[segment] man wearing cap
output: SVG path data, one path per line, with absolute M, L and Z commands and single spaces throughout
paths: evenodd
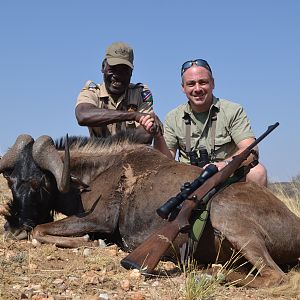
M 183 91 L 188 99 L 188 102 L 177 107 L 167 114 L 164 129 L 164 135 L 158 134 L 154 139 L 154 147 L 162 152 L 169 157 L 174 159 L 178 149 L 180 162 L 189 163 L 202 167 L 212 162 L 220 169 L 226 166 L 233 156 L 247 148 L 255 139 L 248 119 L 244 110 L 240 105 L 224 99 L 216 98 L 213 94 L 214 84 L 214 80 L 210 66 L 205 60 L 201 59 L 186 61 L 181 67 L 182 87 Z M 262 164 L 258 164 L 250 170 L 245 179 L 253 181 L 265 186 L 267 185 L 267 173 L 265 168 Z M 152 119 L 148 116 L 144 116 L 141 121 L 142 125 L 146 128 L 152 127 Z
M 79 125 L 88 127 L 91 136 L 101 137 L 105 137 L 116 134 L 118 131 L 133 128 L 144 138 L 145 143 L 151 143 L 153 130 L 146 132 L 139 122 L 141 117 L 148 115 L 152 111 L 153 103 L 152 93 L 146 85 L 140 83 L 136 84 L 129 83 L 132 75 L 134 57 L 133 50 L 127 43 L 117 42 L 112 44 L 108 47 L 103 61 L 101 70 L 103 74 L 104 82 L 100 84 L 96 84 L 89 80 L 85 85 L 78 96 L 75 111 L 76 117 Z M 152 129 L 158 130 L 157 125 L 152 116 L 150 118 L 154 125 Z

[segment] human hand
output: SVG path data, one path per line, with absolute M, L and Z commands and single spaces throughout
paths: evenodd
M 163 124 L 155 114 L 152 110 L 150 113 L 150 114 L 140 116 L 139 122 L 144 128 L 147 132 L 154 136 L 161 135 L 163 134 Z

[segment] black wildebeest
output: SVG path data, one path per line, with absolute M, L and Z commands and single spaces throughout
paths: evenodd
M 64 247 L 76 247 L 91 242 L 86 240 L 86 234 L 95 232 L 104 233 L 116 237 L 118 243 L 126 250 L 132 250 L 142 242 L 165 222 L 156 215 L 155 210 L 168 199 L 178 193 L 183 183 L 194 180 L 200 174 L 200 168 L 179 163 L 166 157 L 149 146 L 134 144 L 125 140 L 105 145 L 96 140 L 85 141 L 73 138 L 70 142 L 70 149 L 64 152 L 61 143 L 55 145 L 50 137 L 43 136 L 34 141 L 29 135 L 22 135 L 0 161 L 0 171 L 6 178 L 13 195 L 6 218 L 6 230 L 14 234 L 16 238 L 24 238 L 32 228 L 32 236 L 40 242 L 51 243 Z M 282 281 L 284 274 L 278 265 L 294 263 L 300 255 L 300 220 L 278 199 L 268 189 L 249 182 L 238 182 L 221 191 L 212 200 L 210 211 L 210 219 L 198 244 L 194 257 L 199 263 L 208 263 L 215 262 L 220 245 L 222 244 L 219 261 L 227 261 L 233 250 L 240 251 L 248 262 L 261 268 L 260 275 L 251 282 L 251 286 L 270 286 Z M 52 223 L 52 211 L 60 212 L 70 217 Z M 186 240 L 186 235 L 182 234 L 174 241 L 175 249 Z

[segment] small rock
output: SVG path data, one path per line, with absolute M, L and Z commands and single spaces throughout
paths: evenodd
M 102 300 L 108 300 L 109 298 L 108 294 L 106 293 L 102 293 L 99 295 L 99 299 Z
M 91 249 L 87 248 L 86 247 L 83 251 L 83 256 L 85 256 L 86 257 L 91 255 Z
M 141 278 L 141 274 L 139 270 L 138 269 L 134 269 L 130 271 L 129 277 L 132 279 L 137 279 Z
M 79 279 L 77 277 L 73 276 L 69 276 L 68 278 L 72 283 L 72 281 L 76 281 Z
M 30 284 L 28 287 L 28 289 L 32 290 L 37 291 L 41 289 L 41 285 L 39 284 Z
M 61 284 L 65 281 L 62 279 L 55 279 L 52 283 L 56 285 Z
M 153 287 L 156 287 L 160 285 L 161 284 L 157 281 L 154 281 L 152 284 Z
M 141 292 L 137 292 L 135 293 L 131 296 L 131 299 L 133 300 L 144 300 L 145 298 Z
M 129 280 L 127 279 L 122 280 L 120 283 L 120 287 L 123 289 L 121 290 L 127 291 L 129 290 L 131 285 Z
M 41 244 L 38 240 L 34 239 L 32 239 L 32 245 L 35 247 L 37 247 L 41 245 Z
M 107 246 L 104 240 L 100 239 L 98 239 L 98 246 L 99 248 L 103 248 L 107 247 Z
M 12 288 L 16 290 L 19 290 L 21 287 L 21 285 L 17 284 L 15 285 L 13 285 Z

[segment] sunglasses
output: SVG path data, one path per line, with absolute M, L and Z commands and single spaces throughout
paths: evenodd
M 181 68 L 181 75 L 182 77 L 183 73 L 193 65 L 196 64 L 194 65 L 200 66 L 206 68 L 212 75 L 212 71 L 209 65 L 206 60 L 201 59 L 197 59 L 195 60 L 191 60 L 184 62 Z

